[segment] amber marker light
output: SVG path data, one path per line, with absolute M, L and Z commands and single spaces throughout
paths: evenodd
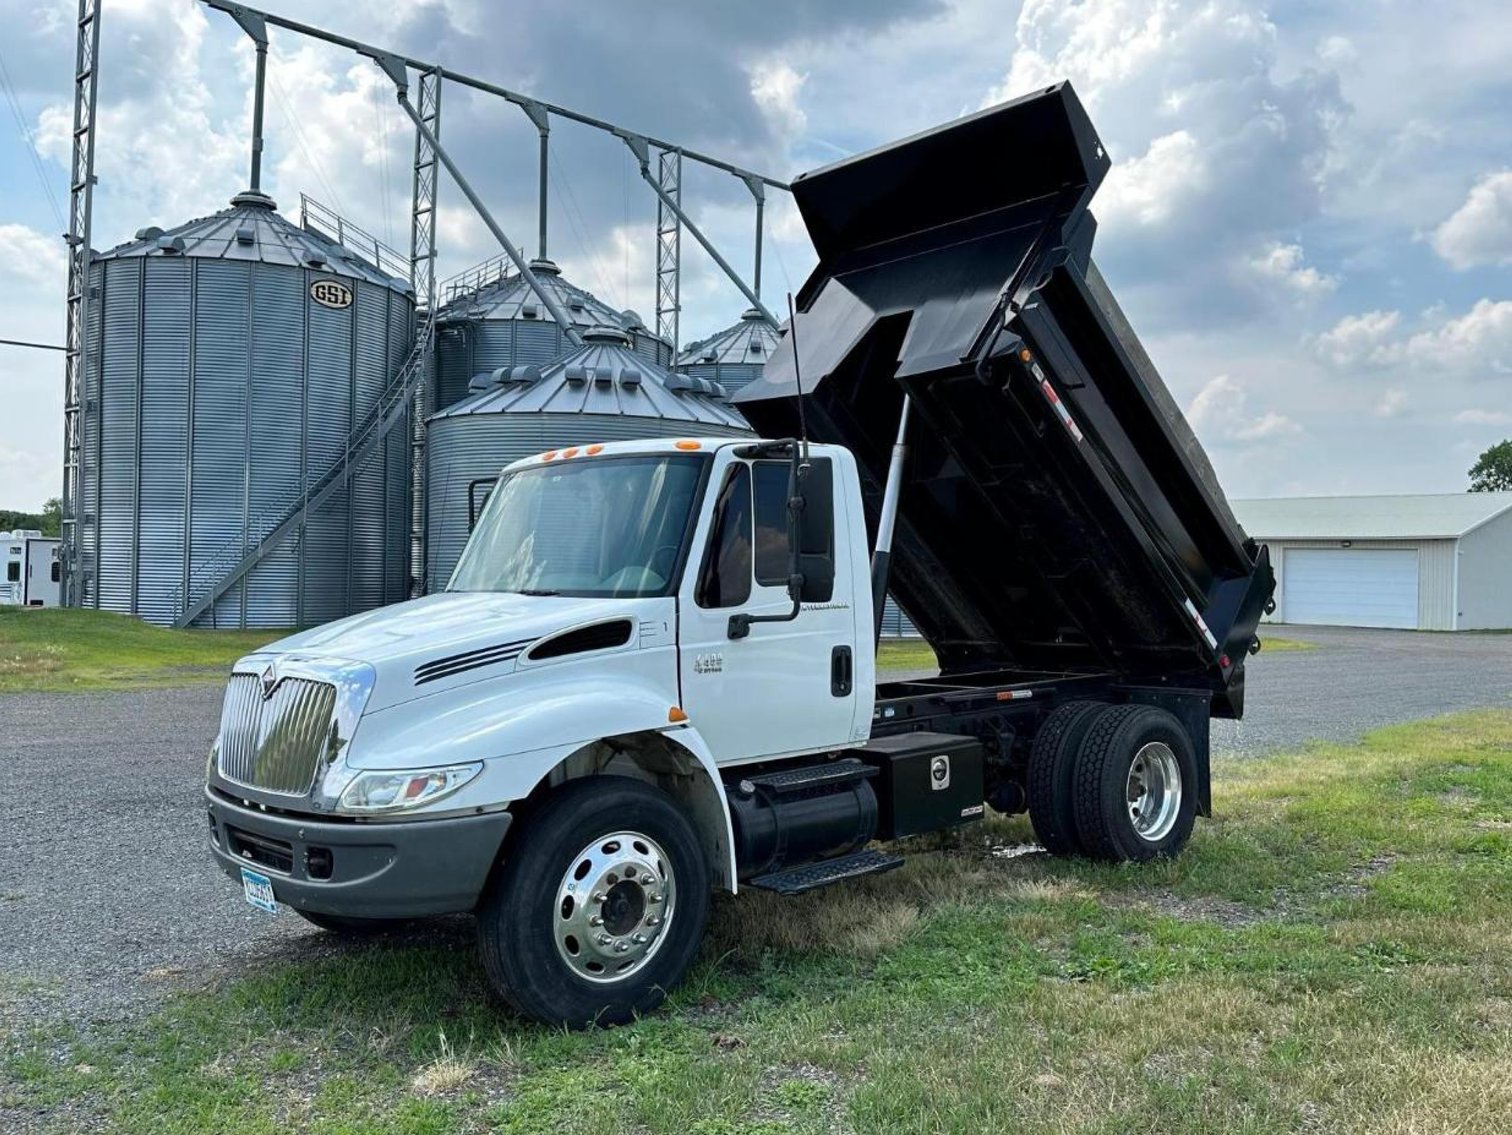
M 1032 359 L 1032 352 L 1027 347 L 1020 349 L 1019 356 L 1022 362 L 1029 363 Z
M 679 706 L 673 706 L 669 708 L 668 718 L 669 722 L 676 723 L 684 722 L 688 720 L 688 716 Z
M 674 443 L 676 449 L 687 451 L 695 451 L 701 449 L 701 443 L 694 440 L 679 440 Z
M 543 461 L 550 461 L 555 459 L 559 452 L 555 450 L 548 450 L 540 456 Z
M 565 459 L 573 458 L 577 455 L 579 451 L 577 447 L 570 447 L 562 451 L 561 456 Z
M 604 447 L 602 444 L 592 444 L 586 448 L 585 453 L 589 456 L 594 456 L 603 451 Z

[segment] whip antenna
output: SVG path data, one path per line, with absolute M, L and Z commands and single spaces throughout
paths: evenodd
M 808 437 L 801 379 L 801 370 L 799 356 L 799 346 L 797 342 L 796 315 L 792 294 L 790 291 L 787 295 L 787 303 L 790 317 L 789 332 L 793 345 L 794 375 L 798 398 L 798 410 L 801 440 L 803 448 L 803 458 L 806 463 L 808 459 Z

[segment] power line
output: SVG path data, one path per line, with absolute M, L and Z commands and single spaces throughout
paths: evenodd
M 0 345 L 21 347 L 64 352 L 68 349 L 62 345 L 28 341 L 0 338 Z
M 36 148 L 15 88 L 4 61 L 4 55 L 0 52 L 0 82 L 39 181 L 60 229 L 67 227 L 64 215 L 49 179 L 42 159 Z
M 286 122 L 292 129 L 298 146 L 323 189 L 340 213 L 345 216 L 350 216 L 335 188 L 325 175 L 324 171 L 307 142 L 303 131 L 300 126 L 299 118 L 295 115 L 276 75 L 270 67 L 267 76 Z M 270 56 L 277 57 L 270 51 Z

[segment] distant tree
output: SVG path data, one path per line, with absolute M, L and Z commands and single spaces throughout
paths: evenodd
M 52 498 L 45 503 L 42 512 L 36 513 L 6 509 L 0 509 L 0 531 L 23 530 L 38 530 L 47 536 L 59 536 L 61 531 L 61 501 L 57 498 Z
M 1512 440 L 1505 440 L 1492 446 L 1482 453 L 1469 471 L 1471 492 L 1512 491 Z
M 40 527 L 44 535 L 56 537 L 61 535 L 62 509 L 60 498 L 55 497 L 47 499 L 42 510 Z

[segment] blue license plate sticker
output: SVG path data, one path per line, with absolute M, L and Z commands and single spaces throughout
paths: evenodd
M 244 867 L 241 870 L 245 898 L 248 904 L 269 913 L 277 913 L 277 902 L 273 889 L 271 879 L 265 875 Z

